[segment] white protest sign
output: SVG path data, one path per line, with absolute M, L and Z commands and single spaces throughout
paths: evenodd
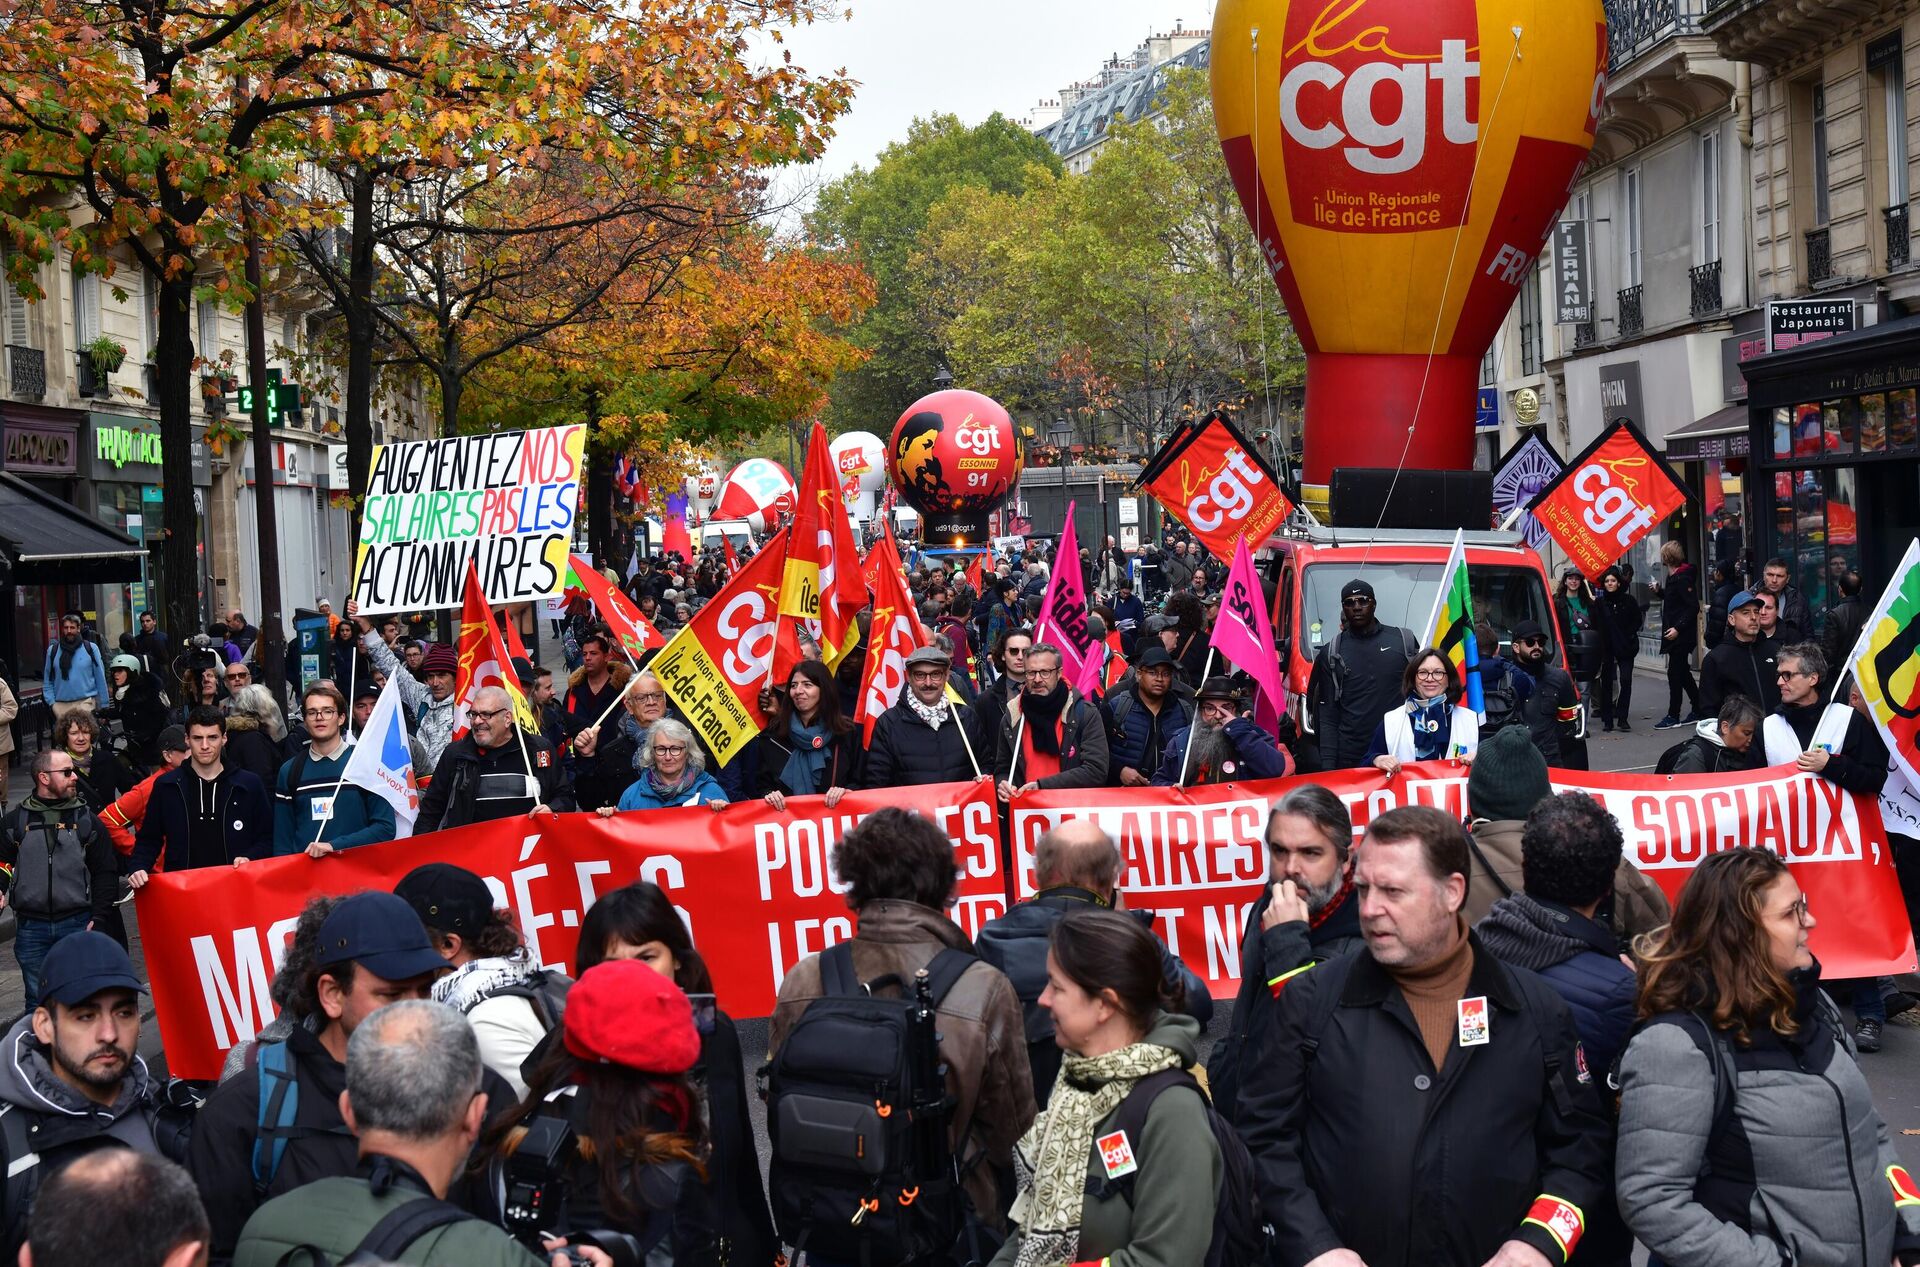
M 470 559 L 492 606 L 545 599 L 561 591 L 584 471 L 585 426 L 572 425 L 521 432 L 502 432 L 378 446 L 374 451 L 355 562 L 353 591 L 363 615 L 458 607 Z

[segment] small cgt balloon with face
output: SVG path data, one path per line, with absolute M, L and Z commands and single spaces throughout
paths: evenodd
M 952 538 L 980 539 L 986 532 L 986 517 L 1006 500 L 1021 472 L 1024 457 L 1007 410 L 987 396 L 958 388 L 930 394 L 909 407 L 896 424 L 887 450 L 889 472 L 903 499 L 926 518 L 923 538 L 944 543 Z

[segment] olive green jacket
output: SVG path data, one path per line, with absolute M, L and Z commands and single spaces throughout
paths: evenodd
M 386 1213 L 405 1203 L 423 1198 L 417 1189 L 398 1183 L 377 1197 L 364 1177 L 336 1177 L 317 1181 L 266 1202 L 246 1221 L 232 1261 L 235 1267 L 274 1267 L 289 1250 L 308 1244 L 322 1251 L 333 1263 L 343 1263 Z M 543 1261 L 498 1228 L 475 1218 L 448 1224 L 425 1233 L 399 1256 L 398 1263 L 432 1267 L 544 1267 Z

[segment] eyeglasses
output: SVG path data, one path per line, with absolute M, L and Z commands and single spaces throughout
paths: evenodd
M 684 755 L 689 749 L 684 745 L 655 744 L 653 750 L 656 755 Z
M 664 692 L 654 691 L 656 692 L 635 692 L 631 698 L 639 702 L 664 701 L 666 697 Z
M 1050 679 L 1060 677 L 1060 670 L 1056 668 L 1043 670 L 1030 668 L 1027 675 L 1029 681 Z
M 1422 679 L 1443 679 L 1448 676 L 1446 670 L 1422 669 L 1416 672 L 1416 677 Z
M 1372 604 L 1374 600 L 1364 596 L 1352 596 L 1341 599 L 1343 607 L 1354 606 L 1362 606 Z
M 227 680 L 235 680 L 244 679 L 250 677 L 250 671 L 244 670 L 230 671 L 224 675 Z
M 71 765 L 67 767 L 50 768 L 43 773 L 51 775 L 73 775 L 77 774 L 77 767 Z
M 475 720 L 491 720 L 508 714 L 511 709 L 500 709 L 491 711 L 475 710 L 469 710 L 469 718 Z
M 1777 680 L 1787 680 L 1801 676 L 1812 676 L 1802 671 L 1794 670 L 1779 670 L 1776 675 Z
M 1523 638 L 1518 638 L 1513 640 L 1513 645 L 1518 646 L 1543 646 L 1545 641 L 1543 637 L 1527 637 Z
M 1807 896 L 1803 893 L 1783 914 L 1791 913 L 1801 927 L 1810 927 L 1811 915 Z
M 309 708 L 304 710 L 304 716 L 308 718 L 321 719 L 340 715 L 338 709 L 331 707 L 323 708 Z

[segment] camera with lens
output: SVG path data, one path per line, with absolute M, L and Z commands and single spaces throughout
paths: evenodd
M 505 1162 L 502 1213 L 505 1230 L 545 1261 L 544 1239 L 563 1236 L 569 1243 L 562 1251 L 572 1263 L 583 1264 L 587 1261 L 580 1249 L 587 1246 L 607 1253 L 615 1267 L 641 1267 L 646 1256 L 637 1237 L 611 1230 L 572 1230 L 567 1227 L 568 1172 L 578 1157 L 578 1140 L 571 1123 L 559 1116 L 541 1112 L 525 1122 L 523 1136 Z

